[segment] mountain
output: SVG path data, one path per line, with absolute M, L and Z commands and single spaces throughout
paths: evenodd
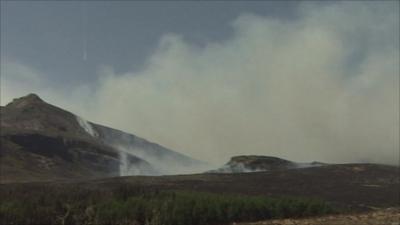
M 208 173 L 243 173 L 250 172 L 271 171 L 282 170 L 300 168 L 313 167 L 325 165 L 326 164 L 318 162 L 306 163 L 298 163 L 279 158 L 270 156 L 248 155 L 243 155 L 239 156 L 235 156 L 230 159 L 230 161 L 220 168 L 215 170 L 208 171 Z
M 2 182 L 17 181 L 51 180 L 56 179 L 96 178 L 129 175 L 158 175 L 200 172 L 208 165 L 204 163 L 131 134 L 104 126 L 92 123 L 72 113 L 47 103 L 34 93 L 17 99 L 0 109 L 1 126 L 0 139 L 0 177 Z
M 134 135 L 100 125 L 91 123 L 89 124 L 95 131 L 94 135 L 104 143 L 112 147 L 123 154 L 132 154 L 146 160 L 148 162 L 161 174 L 165 175 L 191 173 L 201 172 L 210 167 L 206 163 L 193 159 L 155 143 L 150 142 L 144 139 Z M 128 170 L 126 175 L 131 174 Z

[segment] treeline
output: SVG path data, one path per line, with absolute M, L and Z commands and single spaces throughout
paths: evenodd
M 211 225 L 220 225 L 243 221 L 253 221 L 274 218 L 297 217 L 318 215 L 334 212 L 333 208 L 327 203 L 320 200 L 303 198 L 283 197 L 272 198 L 260 196 L 251 196 L 220 194 L 180 191 L 164 191 L 140 189 L 121 187 L 116 189 L 111 193 L 105 193 L 95 189 L 66 189 L 61 187 L 59 189 L 34 188 L 28 192 L 18 192 L 18 190 L 9 190 L 8 193 L 2 192 L 0 197 L 4 198 L 0 202 L 0 223 L 4 225 L 13 224 L 32 224 L 95 225 Z

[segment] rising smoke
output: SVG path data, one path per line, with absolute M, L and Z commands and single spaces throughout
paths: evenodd
M 226 162 L 230 156 L 242 154 L 272 155 L 298 161 L 355 162 L 398 163 L 399 150 L 399 2 L 346 2 L 323 4 L 303 3 L 298 10 L 298 18 L 291 20 L 281 20 L 249 14 L 244 14 L 232 23 L 234 34 L 229 40 L 207 43 L 203 48 L 186 41 L 178 34 L 168 34 L 162 37 L 157 51 L 150 57 L 143 70 L 117 75 L 111 67 L 103 71 L 94 92 L 87 95 L 91 97 L 90 107 L 84 107 L 80 98 L 65 105 L 91 120 L 131 132 L 199 159 L 220 164 Z M 57 96 L 64 96 L 55 90 L 52 94 L 53 103 L 57 104 Z M 1 93 L 7 95 L 7 85 Z M 22 90 L 41 93 L 37 90 Z

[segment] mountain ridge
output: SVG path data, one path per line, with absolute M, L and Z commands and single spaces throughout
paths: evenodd
M 160 175 L 182 173 L 191 173 L 199 170 L 207 164 L 177 152 L 129 133 L 90 122 L 68 111 L 45 102 L 37 94 L 29 94 L 26 96 L 15 99 L 0 109 L 1 127 L 0 141 L 1 139 L 0 159 L 2 163 L 1 168 L 1 180 L 20 179 L 24 180 L 27 174 L 31 174 L 31 178 L 46 176 L 51 179 L 60 178 L 77 178 L 82 177 L 95 178 L 125 175 Z M 175 170 L 169 169 L 169 165 L 175 165 Z

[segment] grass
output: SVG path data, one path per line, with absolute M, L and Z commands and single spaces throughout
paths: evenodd
M 33 186 L 29 192 L 16 189 L 0 193 L 1 200 L 0 205 L 0 223 L 5 225 L 12 224 L 48 224 L 83 225 L 87 224 L 106 225 L 210 225 L 228 224 L 234 222 L 263 220 L 273 218 L 300 217 L 326 214 L 334 212 L 333 206 L 321 200 L 304 198 L 252 196 L 185 191 L 162 191 L 154 189 L 146 189 L 121 186 L 110 192 L 103 192 L 99 189 L 71 188 L 66 189 L 61 186 L 57 188 L 47 188 L 43 186 Z

